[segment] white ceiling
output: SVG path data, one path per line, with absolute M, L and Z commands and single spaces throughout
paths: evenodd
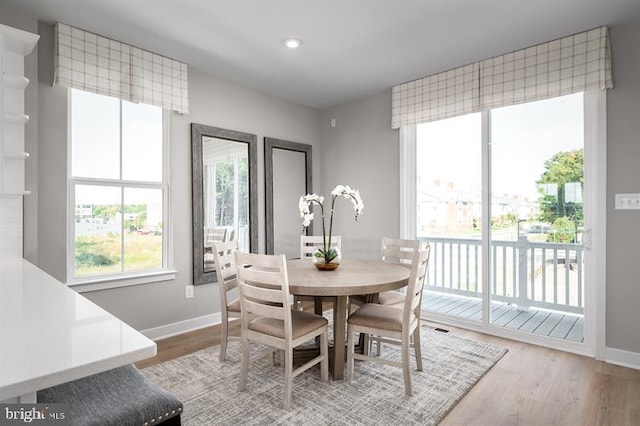
M 33 15 L 44 22 L 62 22 L 186 62 L 190 66 L 272 95 L 314 108 L 324 108 L 383 91 L 393 85 L 465 64 L 603 25 L 617 25 L 640 20 L 640 0 L 323 0 L 274 1 L 256 0 L 222 1 L 206 0 L 0 0 L 0 4 Z M 303 40 L 303 46 L 295 51 L 284 48 L 281 41 L 289 36 Z

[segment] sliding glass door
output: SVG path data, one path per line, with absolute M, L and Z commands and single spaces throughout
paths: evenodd
M 423 308 L 427 317 L 473 324 L 509 335 L 530 335 L 530 340 L 554 338 L 560 341 L 581 344 L 585 339 L 585 259 L 589 257 L 583 250 L 583 237 L 586 233 L 585 208 L 593 195 L 585 191 L 585 151 L 585 95 L 579 93 L 536 102 L 526 103 L 419 125 L 415 135 L 416 200 L 415 225 L 417 237 L 431 245 L 432 250 Z
M 430 242 L 432 249 L 426 287 L 430 294 L 424 298 L 424 308 L 429 311 L 473 321 L 482 321 L 482 272 L 483 268 L 481 244 L 482 240 L 482 159 L 481 114 L 471 114 L 418 126 L 416 138 L 416 229 L 418 238 Z
M 582 244 L 584 225 L 584 104 L 582 93 L 571 95 L 496 109 L 490 111 L 490 176 L 491 236 L 490 245 L 491 281 L 490 290 L 491 306 L 490 324 L 513 330 L 582 343 L 584 336 L 584 258 Z

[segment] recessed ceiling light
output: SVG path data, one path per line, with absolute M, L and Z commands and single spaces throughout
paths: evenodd
M 297 39 L 289 38 L 291 39 L 286 39 L 282 42 L 286 45 L 285 46 L 291 49 L 295 49 L 299 47 L 302 43 L 301 40 Z

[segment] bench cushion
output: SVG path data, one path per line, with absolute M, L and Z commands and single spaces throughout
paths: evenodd
M 181 415 L 183 407 L 182 403 L 171 394 L 158 387 L 141 374 L 134 365 L 127 365 L 73 381 L 45 389 L 37 392 L 37 403 L 63 403 L 68 405 L 66 417 L 72 425 L 146 425 L 157 424 L 166 420 Z

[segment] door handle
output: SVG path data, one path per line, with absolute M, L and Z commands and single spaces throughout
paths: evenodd
M 583 247 L 588 250 L 592 250 L 592 230 L 589 228 L 583 230 Z

